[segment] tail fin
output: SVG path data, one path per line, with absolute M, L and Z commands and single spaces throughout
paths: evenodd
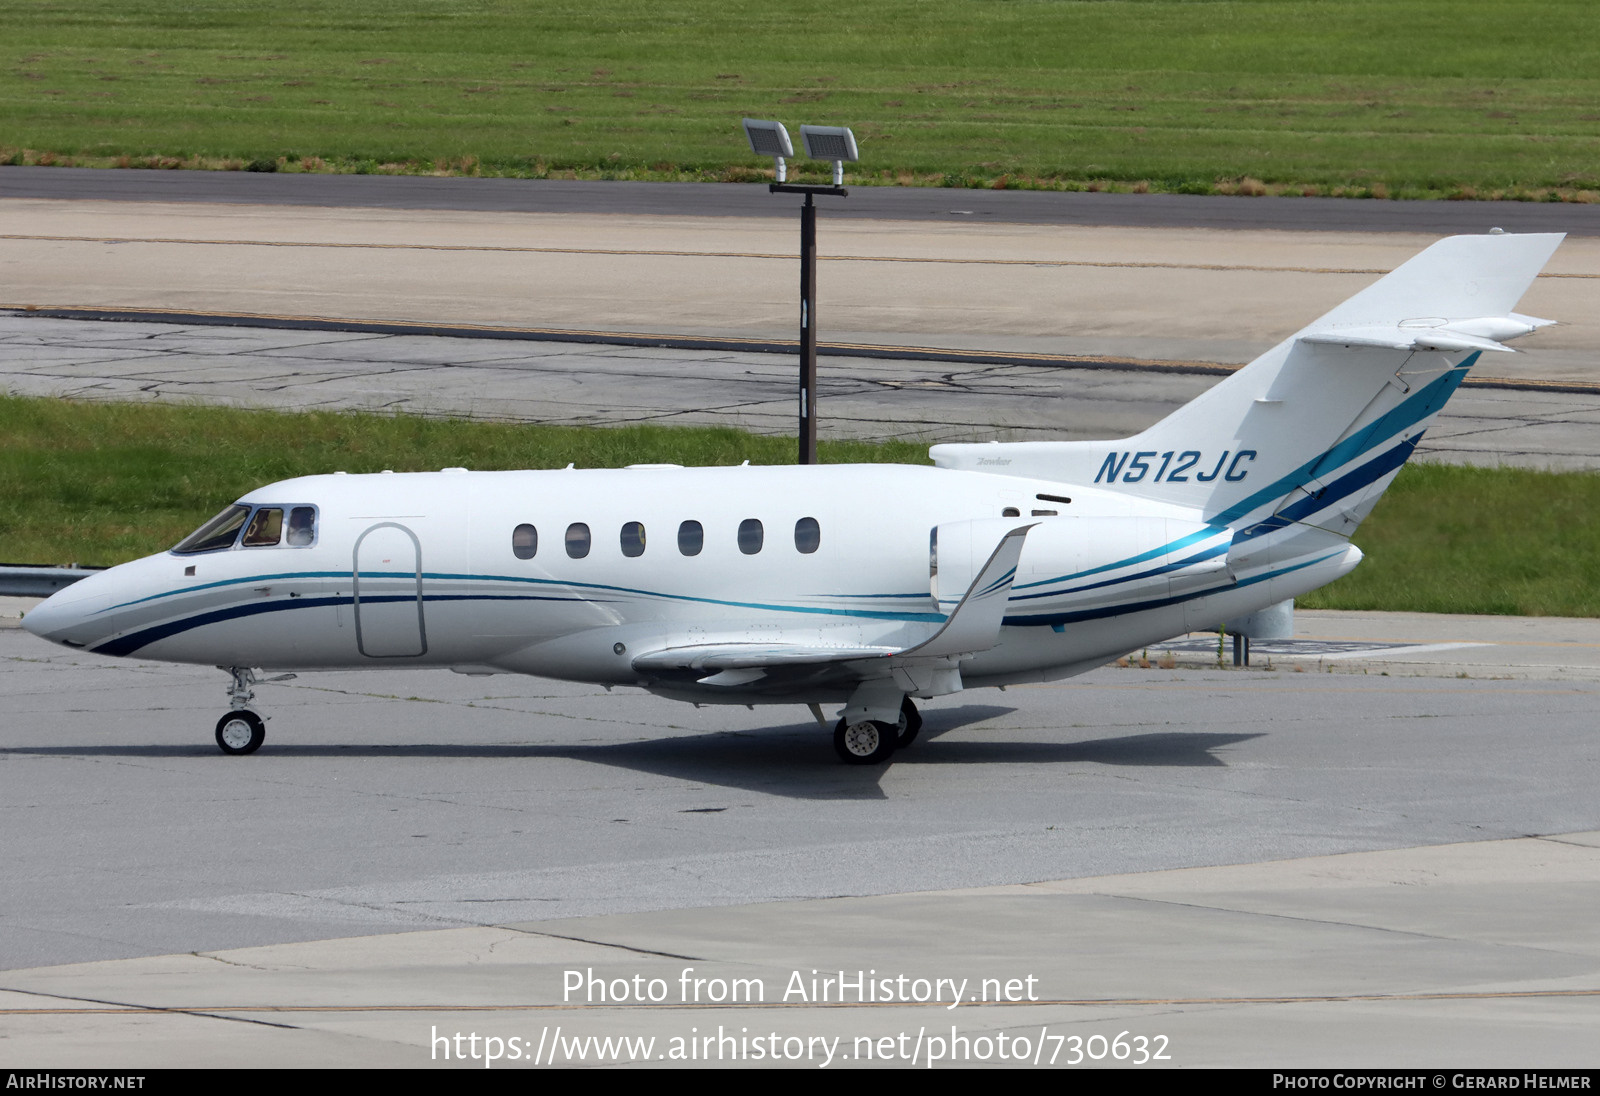
M 1027 442 L 1002 445 L 944 444 L 931 449 L 935 464 L 1094 485 L 1195 508 L 1211 523 L 1241 528 L 1264 522 L 1302 522 L 1348 536 L 1364 518 L 1480 354 L 1510 350 L 1500 343 L 1550 323 L 1511 311 L 1564 237 L 1560 234 L 1491 234 L 1444 238 L 1138 436 L 1116 442 Z

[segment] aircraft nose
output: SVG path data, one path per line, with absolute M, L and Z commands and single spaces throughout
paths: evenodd
M 82 615 L 72 603 L 82 599 L 67 596 L 73 588 L 68 587 L 52 595 L 36 606 L 26 611 L 21 622 L 23 628 L 33 634 L 47 640 L 54 640 L 82 620 Z

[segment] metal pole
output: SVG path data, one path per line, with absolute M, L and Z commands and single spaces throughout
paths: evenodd
M 807 193 L 801 212 L 801 287 L 799 410 L 799 447 L 798 464 L 817 464 L 817 440 L 814 406 L 817 360 L 815 324 L 816 248 L 816 211 L 811 193 Z

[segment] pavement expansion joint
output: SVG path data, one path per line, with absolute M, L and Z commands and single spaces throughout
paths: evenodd
M 672 952 L 649 949 L 627 944 L 575 935 L 557 933 L 517 924 L 507 924 L 494 926 L 530 936 L 557 939 L 626 951 L 632 953 L 693 962 L 705 962 L 710 961 L 707 957 L 695 956 Z

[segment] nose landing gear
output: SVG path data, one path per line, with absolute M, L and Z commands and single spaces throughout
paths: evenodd
M 230 711 L 221 717 L 216 726 L 215 736 L 218 746 L 225 754 L 242 755 L 253 753 L 263 744 L 265 736 L 265 719 L 246 706 L 254 699 L 253 685 L 259 681 L 249 667 L 221 667 L 230 673 L 232 680 L 229 690 Z M 287 680 L 296 675 L 290 674 L 267 680 L 274 681 Z

